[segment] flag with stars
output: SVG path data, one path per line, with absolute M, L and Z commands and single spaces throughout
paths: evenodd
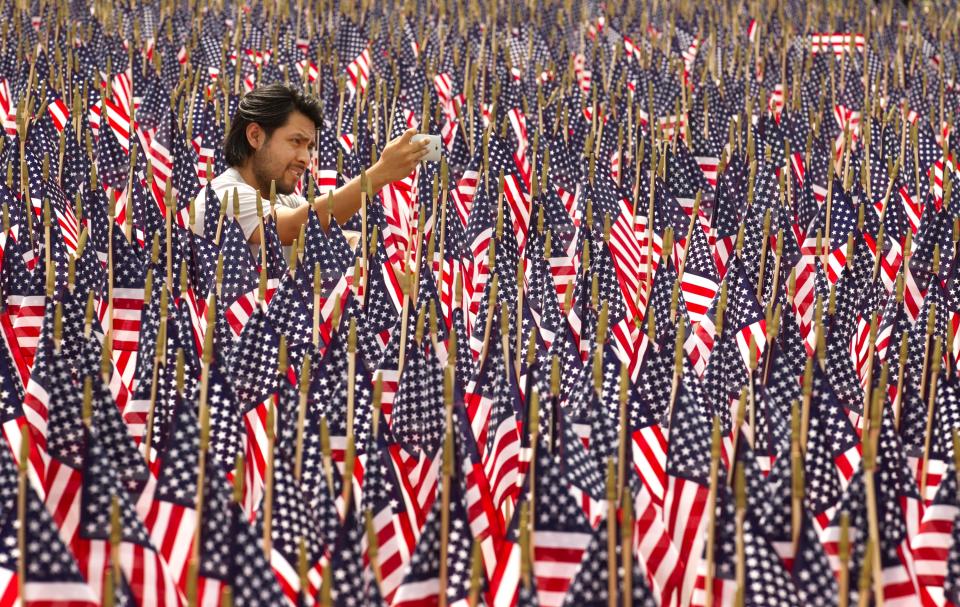
M 221 248 L 220 253 L 223 259 L 223 277 L 220 289 L 218 308 L 225 318 L 234 338 L 238 337 L 255 310 L 259 308 L 258 293 L 259 283 L 253 258 L 242 230 L 235 220 L 225 221 L 223 234 L 220 244 Z
M 605 521 L 596 528 L 563 603 L 564 607 L 584 606 L 589 607 L 602 607 L 609 604 L 608 539 L 609 535 L 608 526 Z M 618 541 L 615 548 L 616 568 L 618 578 L 615 582 L 622 599 L 632 605 L 642 607 L 653 607 L 659 604 L 651 590 L 641 570 L 639 560 L 631 560 L 634 569 L 628 572 L 624 570 L 627 561 L 622 553 L 622 544 Z M 623 596 L 624 579 L 626 575 L 632 575 L 632 596 Z M 620 531 L 619 523 L 615 528 L 615 533 Z
M 422 454 L 431 458 L 437 453 L 441 442 L 444 422 L 443 393 L 443 371 L 433 356 L 424 354 L 420 348 L 414 346 L 406 359 L 394 400 L 390 425 L 396 439 L 408 452 Z
M 563 476 L 561 465 L 545 443 L 540 443 L 536 450 L 536 485 L 533 492 L 540 501 L 534 511 L 534 552 L 533 568 L 539 604 L 561 606 L 574 576 L 576 567 L 582 560 L 593 537 L 593 529 L 576 498 L 571 494 Z
M 149 602 L 171 604 L 176 602 L 178 593 L 176 582 L 164 560 L 152 544 L 147 530 L 137 515 L 134 504 L 123 486 L 112 455 L 96 431 L 90 428 L 85 434 L 86 450 L 84 457 L 83 482 L 79 524 L 80 535 L 86 539 L 94 540 L 93 545 L 98 546 L 102 560 L 99 567 L 107 566 L 110 551 L 106 542 L 111 536 L 111 504 L 115 496 L 119 504 L 119 525 L 121 533 L 120 556 L 125 566 L 123 574 L 138 603 Z M 135 572 L 149 572 L 140 583 L 136 581 Z
M 446 519 L 448 523 L 446 539 L 446 584 L 441 588 L 441 543 L 443 536 L 441 525 L 442 512 L 446 501 L 438 496 L 429 514 L 415 551 L 412 556 L 403 581 L 394 594 L 393 606 L 412 607 L 436 602 L 440 592 L 445 591 L 448 605 L 466 604 L 471 588 L 471 552 L 473 543 L 465 507 L 465 497 L 460 492 L 458 482 L 450 482 L 449 509 Z
M 187 574 L 188 548 L 192 548 L 197 521 L 197 473 L 199 465 L 200 437 L 199 421 L 193 410 L 192 402 L 181 397 L 170 421 L 169 438 L 158 458 L 160 462 L 156 487 L 145 521 L 153 544 L 158 547 L 175 580 L 180 580 Z
M 0 454 L 0 516 L 3 522 L 0 526 L 0 585 L 4 603 L 9 605 L 46 602 L 79 607 L 96 605 L 100 602 L 92 587 L 87 584 L 67 546 L 61 542 L 57 527 L 40 498 L 27 483 L 24 499 L 26 510 L 22 520 L 18 513 L 17 469 L 10 452 Z M 26 577 L 19 587 L 18 568 L 22 556 Z M 20 555 L 19 542 L 21 527 L 24 524 L 25 554 Z M 25 591 L 26 596 L 19 596 L 20 587 Z
M 322 525 L 318 519 L 318 513 L 312 509 L 302 490 L 289 454 L 278 445 L 274 448 L 273 458 L 271 538 L 270 563 L 288 602 L 296 606 L 300 597 L 307 601 L 316 596 L 320 586 L 324 553 L 335 541 L 335 531 L 339 521 L 333 508 L 327 509 L 327 519 Z M 301 587 L 301 565 L 306 565 L 307 588 Z M 261 509 L 259 514 L 262 519 L 265 510 Z M 321 535 L 324 529 L 327 537 Z M 301 564 L 302 557 L 306 561 Z

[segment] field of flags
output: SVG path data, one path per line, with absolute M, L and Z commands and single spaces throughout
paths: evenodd
M 189 0 L 0 1 L 0 435 L 0 605 L 379 606 L 960 606 L 960 251 L 960 205 L 952 200 L 954 126 L 960 110 L 958 11 L 956 2 L 659 1 L 597 3 L 589 0 L 250 1 Z M 282 246 L 264 191 L 257 249 L 247 246 L 230 194 L 219 200 L 207 182 L 227 168 L 221 142 L 241 97 L 262 83 L 299 86 L 323 102 L 316 154 L 297 191 L 322 209 L 327 194 L 369 168 L 387 142 L 410 127 L 441 136 L 445 157 L 376 192 L 365 189 L 361 211 L 343 227 L 314 212 L 291 247 Z M 201 195 L 207 209 L 199 228 L 193 201 Z

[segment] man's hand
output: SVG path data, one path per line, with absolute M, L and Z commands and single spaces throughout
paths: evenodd
M 397 181 L 408 176 L 420 161 L 428 152 L 429 141 L 413 142 L 410 140 L 418 131 L 412 128 L 407 130 L 399 137 L 389 142 L 385 147 L 378 161 L 368 171 L 368 175 L 371 179 L 374 193 L 391 182 Z

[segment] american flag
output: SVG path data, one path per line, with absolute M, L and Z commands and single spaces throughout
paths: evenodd
M 742 201 L 746 199 L 747 191 L 747 180 L 746 169 L 741 158 L 734 156 L 727 168 L 718 179 L 716 198 L 711 219 L 711 238 L 715 243 L 714 255 L 721 278 L 725 275 L 729 259 L 733 249 L 737 233 L 739 229 L 742 205 Z
M 335 510 L 328 508 L 326 512 L 327 520 L 321 523 L 317 520 L 318 512 L 311 507 L 296 477 L 291 455 L 276 447 L 272 457 L 272 507 L 270 523 L 271 541 L 270 563 L 289 604 L 297 605 L 299 600 L 309 600 L 316 595 L 320 586 L 325 547 L 333 543 L 335 527 L 339 521 L 335 516 Z M 301 569 L 305 564 L 308 586 L 302 588 Z M 265 509 L 261 509 L 260 514 L 262 519 Z M 327 537 L 321 535 L 326 530 Z
M 695 541 L 706 525 L 705 515 L 709 482 L 709 434 L 702 420 L 703 414 L 691 397 L 684 392 L 678 397 L 670 427 L 672 440 L 667 455 L 667 485 L 664 497 L 663 516 L 666 528 L 677 551 L 680 561 L 684 563 L 688 578 L 696 572 L 699 556 L 693 553 Z M 683 441 L 678 441 L 677 436 L 683 436 Z
M 15 605 L 27 602 L 53 602 L 74 606 L 95 605 L 99 603 L 98 597 L 82 576 L 69 549 L 60 539 L 57 526 L 45 508 L 39 496 L 27 485 L 26 494 L 20 497 L 25 503 L 25 518 L 19 519 L 18 512 L 17 468 L 9 452 L 2 454 L 2 477 L 0 481 L 3 503 L 3 549 L 0 553 L 0 583 L 4 605 Z M 18 578 L 18 564 L 22 558 L 26 566 L 24 581 Z M 22 524 L 23 528 L 25 553 L 20 555 L 19 540 Z M 26 596 L 20 596 L 21 587 Z
M 222 283 L 218 284 L 219 307 L 234 337 L 238 337 L 253 314 L 262 307 L 259 298 L 259 282 L 254 261 L 242 230 L 236 220 L 226 220 L 224 224 L 223 235 L 221 240 L 219 253 L 223 260 Z
M 328 565 L 331 578 L 335 583 L 331 588 L 331 595 L 336 604 L 341 604 L 356 600 L 361 604 L 378 604 L 384 602 L 373 573 L 366 565 L 364 555 L 364 541 L 367 533 L 364 518 L 352 502 L 346 505 L 347 510 L 335 541 L 333 555 Z
M 286 600 L 284 593 L 264 553 L 262 544 L 263 532 L 261 521 L 255 520 L 252 525 L 240 506 L 233 501 L 221 475 L 211 474 L 206 476 L 204 496 L 205 512 L 202 529 L 197 600 L 204 599 L 215 604 L 221 599 L 228 586 L 233 592 L 234 604 L 253 605 L 263 602 L 273 605 L 284 605 Z
M 113 298 L 101 299 L 98 312 L 101 321 L 112 334 L 114 347 L 119 350 L 136 350 L 138 345 L 144 296 L 144 265 L 141 252 L 131 243 L 117 226 L 113 224 L 112 244 L 114 268 L 112 291 Z
M 706 526 L 714 520 L 714 603 L 837 604 L 841 513 L 850 519 L 849 600 L 880 601 L 859 595 L 868 539 L 877 550 L 870 581 L 887 603 L 943 605 L 957 603 L 956 486 L 952 433 L 960 424 L 956 394 L 960 327 L 952 184 L 956 182 L 956 40 L 936 34 L 919 4 L 871 14 L 853 5 L 829 31 L 786 4 L 763 16 L 733 6 L 691 22 L 667 2 L 639 25 L 627 7 L 525 5 L 476 13 L 454 6 L 445 12 L 328 5 L 278 11 L 256 2 L 224 11 L 118 7 L 6 12 L 9 44 L 0 52 L 0 118 L 6 138 L 1 157 L 0 216 L 0 423 L 15 457 L 27 427 L 27 596 L 19 596 L 15 466 L 0 466 L 8 549 L 0 558 L 6 601 L 105 603 L 113 495 L 121 511 L 120 578 L 113 583 L 114 603 L 219 605 L 430 604 L 439 602 L 441 537 L 447 537 L 446 604 L 467 604 L 474 589 L 488 605 L 606 604 L 609 565 L 617 569 L 619 595 L 631 579 L 634 603 L 683 606 L 706 603 Z M 316 94 L 322 105 L 316 155 L 295 191 L 325 195 L 350 182 L 407 128 L 442 136 L 444 164 L 425 162 L 366 201 L 367 251 L 351 246 L 360 218 L 324 228 L 310 212 L 302 252 L 283 248 L 282 219 L 266 218 L 263 249 L 249 245 L 227 202 L 222 228 L 211 178 L 227 168 L 221 142 L 244 94 L 276 81 Z M 200 487 L 198 393 L 205 377 L 211 437 Z M 617 504 L 607 504 L 602 471 L 623 447 L 625 459 Z M 799 462 L 790 420 L 794 401 L 804 414 Z M 717 418 L 721 432 L 719 462 L 710 460 L 710 425 Z M 453 366 L 451 427 L 447 426 L 446 366 Z M 706 510 L 713 463 L 718 466 L 715 510 Z M 202 195 L 202 226 L 190 226 L 191 204 Z M 539 398 L 539 438 L 532 442 L 532 398 Z M 869 526 L 866 496 L 876 502 L 879 528 Z M 738 396 L 745 391 L 748 415 L 738 426 Z M 448 430 L 455 436 L 453 454 L 440 447 Z M 54 582 L 71 591 L 45 601 Z M 736 475 L 748 489 L 738 508 Z M 519 574 L 531 556 L 530 585 Z
M 134 600 L 138 602 L 147 601 L 159 604 L 176 604 L 179 600 L 179 591 L 166 563 L 151 542 L 148 532 L 138 516 L 104 440 L 95 432 L 88 430 L 85 437 L 86 449 L 82 478 L 83 491 L 79 509 L 78 531 L 81 538 L 89 541 L 88 580 L 97 578 L 108 565 L 111 552 L 116 549 L 123 564 L 122 572 Z M 111 502 L 117 498 L 121 541 L 115 549 L 109 542 L 111 535 Z
M 144 522 L 149 532 L 152 543 L 158 547 L 170 570 L 171 575 L 180 587 L 185 587 L 188 573 L 187 563 L 192 549 L 197 523 L 197 472 L 199 464 L 200 442 L 199 422 L 187 399 L 181 397 L 170 421 L 169 438 L 158 455 L 159 469 L 155 487 Z
M 480 368 L 475 384 L 467 387 L 465 401 L 487 481 L 490 487 L 494 506 L 501 514 L 500 525 L 506 525 L 508 514 L 513 512 L 519 495 L 521 478 L 521 438 L 518 430 L 523 411 L 517 379 L 509 360 L 505 359 L 502 347 L 492 347 Z M 499 346 L 501 334 L 498 327 L 491 331 L 491 343 Z
M 385 421 L 381 420 L 375 442 L 365 447 L 367 457 L 364 469 L 363 498 L 363 510 L 370 513 L 377 544 L 377 565 L 380 569 L 380 588 L 385 600 L 391 602 L 405 575 L 406 566 L 415 550 L 421 527 L 415 510 L 407 506 L 410 491 L 408 480 L 400 474 L 390 452 L 389 438 L 384 428 Z
M 353 97 L 357 92 L 362 93 L 366 90 L 372 71 L 371 53 L 368 42 L 359 27 L 345 16 L 340 22 L 340 26 L 337 31 L 336 45 L 343 69 L 348 81 L 347 85 Z
M 406 575 L 393 596 L 392 604 L 405 607 L 430 604 L 439 599 L 438 595 L 444 591 L 449 605 L 466 605 L 471 588 L 471 551 L 473 543 L 465 506 L 465 497 L 459 492 L 459 483 L 451 482 L 450 487 L 447 535 L 443 537 L 440 523 L 445 501 L 438 497 L 428 515 L 418 542 L 410 560 Z M 441 543 L 445 538 L 446 562 L 441 564 Z M 442 573 L 446 573 L 442 587 L 440 577 Z
M 46 303 L 46 293 L 42 268 L 30 269 L 24 257 L 28 253 L 33 256 L 25 229 L 20 237 L 25 240 L 9 239 L 6 244 L 4 256 L 4 293 L 6 297 L 6 322 L 9 328 L 6 335 L 8 346 L 16 348 L 27 368 L 32 367 L 38 344 Z
M 691 231 L 692 237 L 687 247 L 683 270 L 681 286 L 683 294 L 683 301 L 686 305 L 686 309 L 692 323 L 697 323 L 702 320 L 719 289 L 719 276 L 705 235 L 699 226 L 695 225 Z
M 97 140 L 96 155 L 97 174 L 104 187 L 109 187 L 115 190 L 122 190 L 128 178 L 129 164 L 128 155 L 129 143 L 124 147 L 112 130 L 103 132 Z
M 918 602 L 920 593 L 914 559 L 910 547 L 910 537 L 915 531 L 914 519 L 922 512 L 917 491 L 908 478 L 908 474 L 902 452 L 891 451 L 885 454 L 878 452 L 877 468 L 875 473 L 877 516 L 889 517 L 892 524 L 886 526 L 879 538 L 880 544 L 876 549 L 880 551 L 879 562 L 881 569 L 880 576 L 885 600 L 907 604 Z M 865 472 L 861 469 L 855 474 L 841 499 L 835 519 L 822 537 L 829 554 L 835 550 L 839 532 L 839 513 L 845 510 L 850 513 L 850 529 L 862 529 L 866 523 Z M 863 542 L 851 542 L 850 572 L 852 576 L 858 573 L 863 566 L 865 546 Z M 880 430 L 879 445 L 898 441 L 891 416 L 885 415 Z
M 273 427 L 268 427 L 271 408 L 277 413 L 277 394 L 281 388 L 281 382 L 289 382 L 288 378 L 280 376 L 278 362 L 280 337 L 276 329 L 262 310 L 256 309 L 251 317 L 225 364 L 236 371 L 231 376 L 233 392 L 240 408 L 245 429 L 245 441 L 244 455 L 246 463 L 245 496 L 244 507 L 249 514 L 257 510 L 261 501 L 267 467 L 267 460 L 270 454 L 268 433 L 277 433 L 276 417 Z
M 551 505 L 535 508 L 532 521 L 533 537 L 533 570 L 536 580 L 538 598 L 540 605 L 562 605 L 575 573 L 577 565 L 582 561 L 593 535 L 593 529 L 579 503 L 570 491 L 563 469 L 546 444 L 537 445 L 534 495 L 544 496 Z

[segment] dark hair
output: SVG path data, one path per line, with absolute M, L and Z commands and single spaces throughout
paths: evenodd
M 241 100 L 232 120 L 224 141 L 225 160 L 229 166 L 240 166 L 253 151 L 246 136 L 247 126 L 252 123 L 259 124 L 269 138 L 277 128 L 285 125 L 293 112 L 299 112 L 311 119 L 318 128 L 322 125 L 322 115 L 319 101 L 315 97 L 307 95 L 291 86 L 282 84 L 272 84 L 258 87 L 244 96 Z

